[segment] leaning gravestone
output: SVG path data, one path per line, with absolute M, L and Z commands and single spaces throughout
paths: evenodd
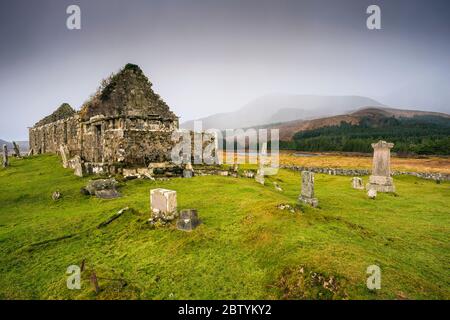
M 353 177 L 352 180 L 352 188 L 360 190 L 364 190 L 363 181 L 360 177 Z
M 302 184 L 301 193 L 299 197 L 299 201 L 303 202 L 312 206 L 313 207 L 317 207 L 318 205 L 318 199 L 314 197 L 314 173 L 309 171 L 303 171 L 302 174 Z
M 177 228 L 180 230 L 187 231 L 191 231 L 197 227 L 201 222 L 198 217 L 197 210 L 191 209 L 183 209 L 185 210 L 181 210 L 180 215 L 177 222 Z
M 7 146 L 5 143 L 3 146 L 3 163 L 2 163 L 4 168 L 5 168 L 9 165 L 8 154 Z
M 68 164 L 69 158 L 69 151 L 67 146 L 65 145 L 61 145 L 60 148 L 60 154 L 62 159 L 63 167 L 66 168 L 69 166 L 69 162 Z
M 150 202 L 152 214 L 154 218 L 159 218 L 165 220 L 172 220 L 175 218 L 177 211 L 177 195 L 176 191 L 165 189 L 160 188 L 156 189 L 152 189 L 150 192 Z
M 16 158 L 20 158 L 20 150 L 18 146 L 15 141 L 11 142 L 13 143 L 14 155 Z
M 374 150 L 372 175 L 369 178 L 369 182 L 366 187 L 367 190 L 373 189 L 379 192 L 395 192 L 395 187 L 393 183 L 393 178 L 391 177 L 390 166 L 390 149 L 392 149 L 394 145 L 393 143 L 389 143 L 381 140 L 376 143 L 373 143 L 372 146 Z

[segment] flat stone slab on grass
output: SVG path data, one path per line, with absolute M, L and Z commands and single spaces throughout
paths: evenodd
M 87 186 L 84 188 L 88 194 L 97 196 L 98 198 L 107 199 L 112 199 L 120 197 L 120 193 L 116 190 L 118 183 L 115 179 L 99 179 L 97 180 L 90 180 Z

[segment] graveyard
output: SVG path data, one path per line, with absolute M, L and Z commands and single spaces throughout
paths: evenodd
M 366 190 L 356 188 L 371 182 L 369 175 L 360 176 L 362 182 L 347 176 L 317 173 L 302 180 L 302 172 L 281 168 L 277 175 L 264 177 L 264 185 L 251 178 L 217 175 L 194 176 L 190 178 L 150 179 L 127 180 L 116 176 L 119 197 L 104 199 L 80 192 L 94 177 L 76 177 L 71 169 L 61 167 L 61 159 L 57 155 L 43 154 L 18 159 L 10 156 L 8 168 L 0 168 L 0 299 L 449 299 L 449 232 L 450 182 L 424 179 L 408 175 L 393 175 L 394 192 L 379 192 L 373 200 L 369 198 Z M 150 191 L 157 188 L 176 191 L 177 209 L 187 214 L 193 208 L 201 222 L 191 231 L 180 230 L 175 222 L 151 224 Z M 369 290 L 366 285 L 366 270 L 371 264 L 381 267 L 381 290 Z M 82 266 L 81 290 L 68 290 L 66 269 L 72 265 Z M 303 180 L 314 181 L 314 206 L 299 200 Z M 92 274 L 96 275 L 98 290 L 92 285 Z M 257 169 L 248 164 L 238 170 Z

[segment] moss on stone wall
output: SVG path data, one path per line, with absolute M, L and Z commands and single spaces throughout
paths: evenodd
M 35 124 L 35 126 L 40 126 L 54 122 L 59 120 L 66 119 L 72 117 L 76 113 L 74 109 L 67 103 L 62 103 L 59 108 L 50 115 L 44 118 Z

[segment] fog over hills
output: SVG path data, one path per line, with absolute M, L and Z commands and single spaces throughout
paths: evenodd
M 220 129 L 226 129 L 243 128 L 268 124 L 284 122 L 300 119 L 305 120 L 348 113 L 367 106 L 378 106 L 382 108 L 383 104 L 370 98 L 358 96 L 330 96 L 308 95 L 270 95 L 258 98 L 249 103 L 236 111 L 227 113 L 221 113 L 198 119 L 202 121 L 203 129 L 215 128 Z M 181 128 L 189 129 L 193 128 L 194 121 L 188 121 L 180 125 Z
M 315 130 L 316 129 L 328 126 L 339 126 L 343 122 L 355 125 L 359 124 L 362 119 L 366 117 L 374 119 L 375 118 L 385 117 L 406 118 L 411 118 L 417 116 L 430 116 L 439 117 L 446 119 L 450 122 L 450 114 L 426 111 L 399 109 L 383 107 L 365 107 L 353 112 L 344 114 L 326 117 L 321 117 L 310 120 L 295 120 L 282 123 L 277 123 L 261 126 L 261 128 L 274 129 L 279 129 L 279 134 L 280 140 L 285 141 L 291 140 L 294 134 L 301 131 Z

